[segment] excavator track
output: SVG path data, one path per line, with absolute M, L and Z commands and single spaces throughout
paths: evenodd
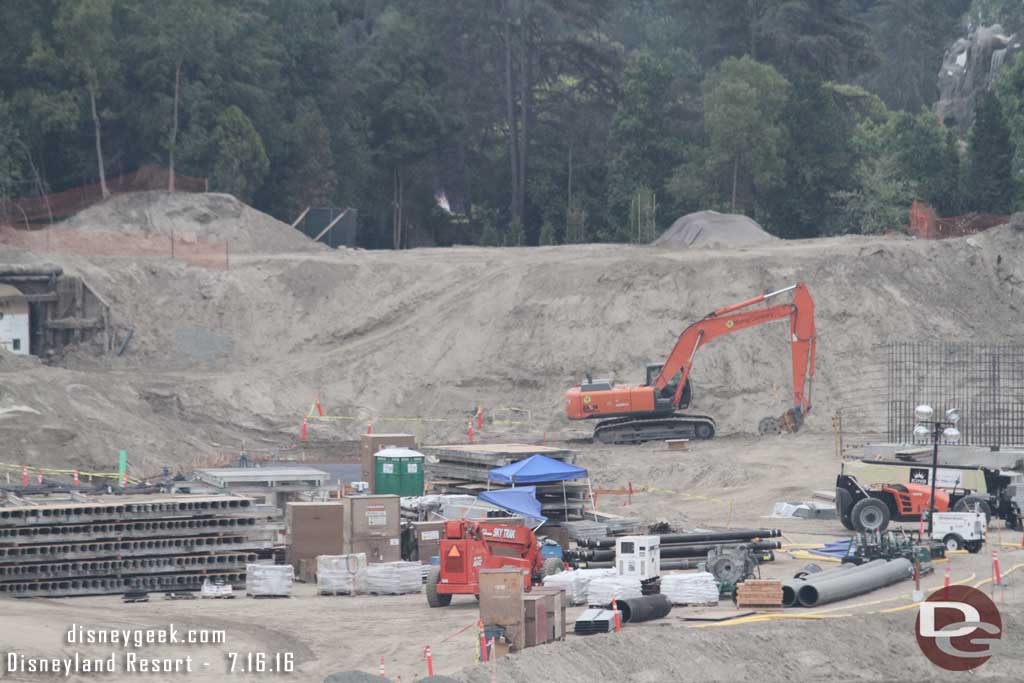
M 716 424 L 710 416 L 677 414 L 658 418 L 624 418 L 604 420 L 597 424 L 594 430 L 594 440 L 607 444 L 640 443 L 649 441 L 682 438 L 705 439 L 712 439 L 716 430 Z

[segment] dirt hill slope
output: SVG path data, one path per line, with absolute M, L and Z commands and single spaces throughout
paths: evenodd
M 876 345 L 889 339 L 956 339 L 1007 343 L 1024 335 L 1024 232 L 1008 225 L 971 238 L 938 242 L 854 237 L 770 244 L 741 250 L 670 251 L 646 247 L 593 245 L 528 249 L 430 249 L 397 253 L 349 251 L 239 257 L 230 271 L 204 269 L 159 259 L 62 259 L 66 269 L 81 272 L 112 304 L 117 324 L 136 330 L 124 357 L 98 360 L 71 355 L 72 370 L 43 367 L 0 374 L 0 405 L 25 405 L 36 411 L 0 419 L 0 438 L 12 445 L 8 459 L 106 459 L 120 447 L 132 447 L 154 463 L 183 461 L 205 451 L 284 441 L 297 433 L 301 415 L 318 391 L 331 413 L 356 417 L 333 428 L 354 436 L 372 416 L 377 429 L 416 429 L 412 423 L 387 422 L 384 417 L 416 415 L 451 419 L 420 427 L 437 439 L 459 436 L 476 404 L 528 408 L 536 431 L 589 430 L 590 425 L 570 424 L 562 416 L 562 394 L 587 371 L 623 382 L 642 381 L 644 363 L 663 360 L 684 326 L 715 308 L 803 279 L 816 299 L 819 339 L 818 371 L 809 429 L 828 431 L 833 410 L 843 408 L 849 428 L 871 431 L 884 426 L 884 378 Z M 786 324 L 778 322 L 718 340 L 700 351 L 693 375 L 693 410 L 714 415 L 723 433 L 755 431 L 759 417 L 784 411 L 791 395 Z

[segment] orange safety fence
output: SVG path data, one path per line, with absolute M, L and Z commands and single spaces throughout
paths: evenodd
M 90 256 L 162 257 L 185 261 L 192 264 L 209 268 L 228 269 L 230 262 L 230 248 L 227 243 L 201 241 L 191 233 L 129 234 L 115 231 L 79 230 L 54 227 L 28 231 L 5 228 L 0 224 L 0 246 L 23 248 L 42 253 L 50 252 Z
M 68 217 L 100 201 L 102 197 L 101 186 L 97 183 L 73 188 L 64 191 L 36 197 L 24 197 L 11 200 L 6 219 L 13 224 L 42 224 Z M 110 193 L 115 194 L 152 190 L 167 190 L 169 186 L 169 171 L 164 167 L 149 165 L 140 168 L 135 172 L 107 178 L 107 186 Z M 208 181 L 203 178 L 189 177 L 175 174 L 175 192 L 203 192 L 208 190 Z
M 921 239 L 943 239 L 971 235 L 1009 222 L 1010 216 L 993 214 L 971 213 L 953 217 L 939 218 L 932 207 L 922 201 L 914 201 L 909 212 L 910 233 Z

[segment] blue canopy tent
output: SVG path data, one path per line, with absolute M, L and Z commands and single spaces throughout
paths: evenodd
M 593 496 L 587 469 L 537 454 L 523 460 L 501 467 L 490 470 L 488 477 L 488 484 L 492 481 L 511 484 L 514 489 L 518 483 L 534 483 L 562 482 L 563 502 L 565 514 L 567 520 L 567 497 L 565 487 L 565 480 L 587 479 L 588 490 L 593 507 Z
M 490 470 L 488 480 L 503 483 L 510 483 L 514 486 L 518 483 L 527 483 L 550 482 L 586 478 L 588 474 L 586 469 L 556 460 L 540 454 L 535 454 L 526 459 L 505 466 Z
M 515 513 L 538 520 L 542 524 L 548 520 L 542 513 L 541 503 L 536 499 L 536 486 L 523 487 L 490 491 L 485 491 L 480 494 L 479 499 Z

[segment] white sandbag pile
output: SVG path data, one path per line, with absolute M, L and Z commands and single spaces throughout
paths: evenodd
M 323 594 L 340 594 L 355 595 L 367 593 L 367 561 L 365 552 L 356 554 L 329 556 L 317 556 L 317 575 L 318 593 Z
M 561 588 L 565 591 L 567 598 L 572 605 L 579 605 L 587 602 L 587 588 L 592 580 L 601 577 L 615 576 L 616 572 L 614 568 L 604 568 L 602 569 L 579 569 L 546 576 L 543 579 L 543 585 Z
M 712 574 L 705 572 L 684 574 L 670 574 L 661 576 L 661 582 L 660 593 L 668 597 L 674 605 L 701 604 L 717 604 L 719 596 L 719 587 Z
M 294 568 L 290 565 L 247 564 L 246 569 L 246 594 L 255 597 L 266 597 L 270 596 L 283 597 L 290 596 L 294 580 Z
M 400 561 L 394 562 L 372 564 L 367 567 L 367 592 L 374 594 L 396 594 L 415 593 L 420 591 L 422 584 L 421 564 L 417 562 L 409 562 Z
M 587 604 L 597 606 L 602 606 L 610 604 L 613 598 L 617 600 L 622 599 L 638 598 L 642 596 L 641 580 L 637 577 L 614 576 L 599 577 L 592 580 L 587 587 Z

